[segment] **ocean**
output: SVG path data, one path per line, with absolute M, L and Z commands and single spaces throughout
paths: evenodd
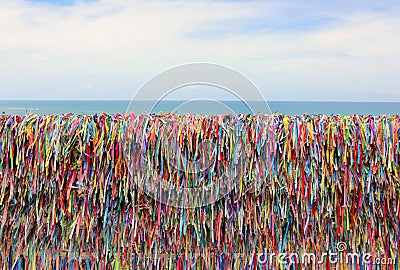
M 154 102 L 148 101 L 137 102 L 133 108 L 129 107 L 130 100 L 0 100 L 0 114 L 11 115 L 23 115 L 30 113 L 41 115 L 50 114 L 65 114 L 69 113 L 78 114 L 91 114 L 106 113 L 110 114 L 126 112 L 128 108 L 136 113 L 153 113 L 168 112 L 204 114 L 246 113 L 253 113 L 244 102 L 238 101 L 223 101 L 220 103 L 213 101 L 204 100 L 196 101 L 174 100 L 164 100 L 156 104 L 152 110 L 148 111 L 148 105 L 154 104 Z M 345 115 L 351 115 L 355 114 L 364 115 L 396 115 L 400 114 L 400 102 L 343 102 L 321 101 L 271 101 L 267 103 L 272 113 L 276 112 L 289 115 L 306 114 L 323 114 L 330 115 L 334 114 Z

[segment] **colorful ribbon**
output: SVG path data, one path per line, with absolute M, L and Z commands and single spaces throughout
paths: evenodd
M 380 254 L 382 258 L 397 258 L 400 238 L 400 158 L 400 116 L 252 115 L 232 115 L 209 116 L 168 114 L 154 115 L 69 115 L 0 116 L 0 265 L 5 269 L 208 269 L 284 269 L 285 265 L 276 261 L 267 265 L 258 263 L 257 254 L 267 251 L 271 253 L 314 253 L 317 257 L 328 251 L 334 252 L 338 242 L 346 243 L 344 254 L 352 252 Z M 179 188 L 199 187 L 215 183 L 223 175 L 235 179 L 230 193 L 214 203 L 197 208 L 182 209 L 158 202 L 147 195 L 137 186 L 136 181 L 147 181 L 149 185 L 156 185 L 151 179 L 161 179 Z M 373 269 L 369 266 L 343 264 L 340 269 Z M 325 262 L 314 269 L 334 268 Z M 296 261 L 295 269 L 311 269 Z M 385 269 L 397 269 L 398 265 L 390 265 Z

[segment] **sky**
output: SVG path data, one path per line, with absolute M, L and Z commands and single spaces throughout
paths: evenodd
M 129 0 L 92 0 L 88 1 L 60 0 L 0 0 L 0 99 L 130 99 L 145 82 L 164 70 L 182 64 L 196 62 L 209 62 L 228 66 L 240 72 L 252 81 L 261 91 L 267 100 L 379 101 L 400 101 L 400 1 L 370 0 L 336 1 L 301 0 L 284 1 L 246 0 Z M 187 88 L 170 98 L 195 98 L 197 89 Z M 200 89 L 213 98 L 230 99 L 227 95 L 210 88 Z

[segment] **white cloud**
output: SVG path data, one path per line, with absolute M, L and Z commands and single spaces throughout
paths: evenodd
M 387 89 L 383 88 L 381 89 L 379 89 L 378 93 L 384 95 L 391 97 L 400 97 L 400 89 L 394 89 L 396 88 L 391 89 Z
M 379 89 L 378 93 L 379 92 L 381 94 L 387 94 L 388 92 L 388 90 L 386 89 Z
M 71 6 L 57 6 L 46 4 L 34 4 L 19 0 L 18 1 L 0 1 L 0 71 L 4 77 L 0 81 L 0 89 L 14 89 L 3 94 L 7 98 L 18 98 L 22 95 L 28 98 L 92 98 L 78 91 L 88 78 L 96 85 L 97 97 L 110 98 L 129 98 L 134 89 L 154 74 L 171 66 L 193 61 L 209 61 L 229 65 L 245 73 L 264 90 L 266 97 L 272 99 L 371 99 L 382 98 L 375 90 L 380 87 L 392 88 L 398 85 L 398 71 L 400 67 L 400 13 L 395 8 L 387 11 L 357 10 L 336 12 L 328 7 L 310 16 L 328 16 L 334 19 L 332 23 L 305 30 L 287 30 L 278 28 L 274 23 L 278 21 L 296 26 L 303 22 L 285 14 L 286 10 L 297 9 L 300 15 L 308 6 L 300 7 L 297 3 L 273 4 L 262 1 L 156 1 L 117 1 L 105 0 L 87 3 L 79 2 Z M 249 30 L 242 30 L 245 21 L 256 21 L 260 24 Z

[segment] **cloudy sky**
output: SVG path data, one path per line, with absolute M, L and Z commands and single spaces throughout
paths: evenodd
M 400 101 L 400 1 L 357 0 L 351 1 L 311 1 L 219 0 L 157 0 L 109 0 L 87 1 L 61 0 L 0 0 L 0 99 L 130 99 L 133 93 L 148 79 L 167 68 L 190 62 L 211 62 L 229 66 L 241 72 L 255 83 L 268 100 Z

